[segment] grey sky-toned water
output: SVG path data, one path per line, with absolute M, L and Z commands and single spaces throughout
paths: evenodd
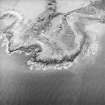
M 25 64 L 25 57 L 17 54 L 10 56 L 7 55 L 1 47 L 0 52 L 0 104 L 3 105 L 65 105 L 70 105 L 70 103 L 76 105 L 104 105 L 105 101 L 104 99 L 105 95 L 105 68 L 105 57 L 104 53 L 105 53 L 104 49 L 102 51 L 98 56 L 95 63 L 93 64 L 90 63 L 86 65 L 76 68 L 79 72 L 75 74 L 75 73 L 70 72 L 72 71 L 71 69 L 67 71 L 62 71 L 45 73 L 32 71 L 28 71 L 28 69 Z M 104 43 L 100 45 L 104 47 Z

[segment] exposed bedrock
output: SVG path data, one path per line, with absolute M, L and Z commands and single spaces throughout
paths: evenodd
M 50 68 L 61 69 L 63 68 L 68 69 L 72 65 L 79 62 L 83 59 L 88 59 L 93 58 L 97 55 L 100 47 L 100 43 L 101 37 L 104 33 L 104 30 L 105 26 L 103 21 L 102 23 L 102 19 L 101 16 L 103 16 L 102 10 L 100 10 L 96 9 L 94 5 L 89 5 L 80 9 L 75 10 L 71 12 L 64 13 L 57 13 L 56 8 L 55 2 L 51 4 L 49 2 L 49 8 L 39 15 L 36 19 L 37 20 L 32 20 L 27 23 L 26 24 L 19 15 L 13 15 L 18 17 L 17 21 L 15 20 L 8 25 L 6 25 L 3 23 L 6 28 L 3 28 L 3 36 L 7 38 L 7 49 L 9 53 L 19 52 L 17 51 L 24 52 L 29 58 L 28 65 L 30 65 L 33 69 L 37 68 L 38 69 L 42 68 L 42 69 L 46 70 Z M 0 19 L 2 22 L 9 21 L 7 18 L 12 15 L 4 15 L 5 17 Z M 12 12 L 10 12 L 10 14 L 15 14 Z M 55 8 L 52 8 L 54 4 Z M 11 17 L 8 18 L 11 19 Z

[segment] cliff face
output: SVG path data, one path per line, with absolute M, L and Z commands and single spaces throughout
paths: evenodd
M 91 3 L 85 7 L 79 9 L 74 9 L 74 11 L 71 11 L 63 13 L 59 13 L 56 9 L 56 2 L 48 2 L 48 4 L 43 12 L 35 18 L 35 17 L 30 20 L 30 19 L 26 22 L 25 18 L 23 17 L 26 15 L 21 15 L 21 14 L 18 10 L 18 14 L 15 9 L 4 13 L 1 19 L 1 20 L 6 28 L 7 29 L 2 30 L 3 32 L 4 38 L 9 37 L 8 44 L 7 43 L 8 48 L 7 49 L 9 53 L 20 51 L 20 52 L 24 52 L 25 54 L 30 56 L 30 58 L 29 62 L 31 62 L 33 69 L 37 66 L 37 64 L 44 68 L 49 67 L 59 67 L 61 66 L 66 68 L 71 67 L 71 66 L 74 62 L 75 59 L 79 62 L 79 58 L 87 58 L 87 56 L 91 58 L 93 55 L 97 55 L 97 53 L 100 47 L 99 43 L 104 33 L 103 29 L 104 29 L 105 26 L 103 21 L 102 23 L 103 18 L 102 17 L 104 13 L 105 12 L 95 7 L 95 3 Z M 38 43 L 42 50 L 40 52 L 30 46 L 34 46 Z M 7 15 L 10 20 L 13 17 L 17 18 L 17 19 L 12 25 L 11 21 L 7 19 Z M 6 26 L 6 21 L 11 23 L 10 26 Z M 35 2 L 35 6 L 37 3 L 42 4 L 37 1 Z M 25 6 L 26 5 L 28 1 L 23 5 Z M 93 11 L 92 15 L 91 13 L 89 14 L 92 10 Z M 83 13 L 83 8 L 84 8 L 84 12 Z M 98 28 L 97 30 L 94 28 Z M 28 15 L 31 17 L 33 16 Z M 10 35 L 11 33 L 11 36 L 7 36 Z M 25 12 L 27 9 L 25 10 L 24 8 Z M 88 15 L 87 12 L 87 10 L 88 11 Z

